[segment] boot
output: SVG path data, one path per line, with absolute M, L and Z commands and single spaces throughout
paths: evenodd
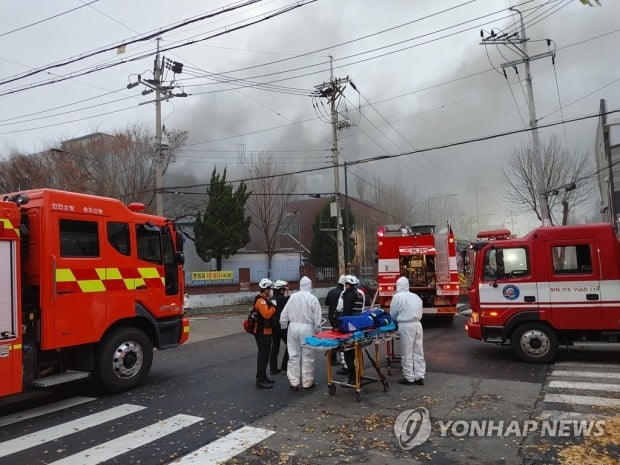
M 265 381 L 257 381 L 256 383 L 256 387 L 260 389 L 271 389 L 273 388 L 273 384 L 270 384 Z

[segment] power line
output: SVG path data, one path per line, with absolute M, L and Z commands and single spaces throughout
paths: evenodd
M 215 11 L 193 18 L 185 20 L 173 25 L 165 27 L 157 31 L 148 33 L 143 36 L 124 41 L 110 46 L 106 46 L 98 50 L 87 52 L 77 56 L 62 60 L 62 61 L 31 70 L 31 71 L 2 80 L 0 80 L 0 85 L 12 82 L 56 68 L 64 66 L 104 53 L 139 42 L 147 41 L 163 34 L 199 21 L 201 21 L 261 1 L 262 0 L 246 0 L 245 2 L 236 5 L 225 7 Z
M 63 78 L 41 82 L 20 88 L 0 93 L 1 96 L 59 82 L 76 77 L 110 68 L 125 63 L 139 60 L 155 54 L 150 52 L 143 55 L 121 60 L 67 76 Z M 257 23 L 307 4 L 299 1 L 298 4 L 287 7 L 251 23 L 228 29 L 222 32 L 200 39 L 187 41 L 181 44 L 167 47 L 160 50 L 163 52 L 190 45 L 210 39 Z M 446 30 L 500 13 L 507 9 L 502 9 L 491 13 L 408 39 L 400 41 L 384 46 L 347 56 L 340 59 L 338 61 L 377 51 L 438 33 Z M 472 27 L 423 42 L 368 58 L 340 65 L 338 68 L 360 63 L 407 50 L 411 48 L 423 45 L 471 30 L 481 26 L 477 25 Z M 243 79 L 250 79 L 275 75 L 318 66 L 328 62 L 319 63 L 277 72 L 264 74 Z M 321 73 L 327 70 L 321 70 L 300 75 L 271 81 L 264 84 L 284 81 Z M 223 91 L 219 90 L 193 93 L 193 95 L 205 94 Z M 521 4 L 530 3 L 535 0 L 529 0 Z M 307 3 L 311 3 L 317 0 L 308 0 Z M 496 20 L 481 24 L 488 24 Z M 548 0 L 552 2 L 559 0 Z M 191 87 L 196 85 L 186 85 Z M 233 90 L 238 88 L 226 89 Z M 240 86 L 244 88 L 249 86 Z
M 51 20 L 77 10 L 83 8 L 99 1 L 100 0 L 93 0 L 92 2 L 86 3 L 82 5 L 62 12 L 57 14 L 26 25 L 20 27 L 3 33 L 0 33 L 0 37 L 8 35 L 42 23 Z
M 412 151 L 394 154 L 388 154 L 377 156 L 369 157 L 359 160 L 347 162 L 347 165 L 355 165 L 407 156 L 443 149 L 476 143 L 517 134 L 529 132 L 534 128 L 521 128 L 497 133 L 434 146 L 418 149 Z M 557 126 L 563 124 L 577 122 L 606 115 L 620 113 L 620 109 L 600 113 L 585 115 L 551 123 L 538 125 L 538 129 L 543 129 Z M 285 173 L 234 180 L 229 182 L 243 182 L 260 179 L 267 179 L 287 175 L 292 175 L 320 171 L 333 168 L 333 166 L 314 168 L 289 172 Z M 168 189 L 177 189 L 192 188 L 208 186 L 209 182 L 189 185 L 168 187 Z M 343 167 L 344 163 L 337 165 Z

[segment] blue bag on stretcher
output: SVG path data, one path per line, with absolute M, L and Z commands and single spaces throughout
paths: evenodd
M 342 332 L 350 332 L 372 328 L 380 327 L 389 325 L 392 321 L 390 314 L 379 309 L 370 309 L 372 310 L 362 313 L 361 315 L 347 316 L 340 317 L 338 321 L 338 329 Z

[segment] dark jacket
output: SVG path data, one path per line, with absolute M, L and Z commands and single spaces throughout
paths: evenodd
M 343 310 L 342 315 L 345 316 L 359 315 L 362 313 L 364 305 L 364 298 L 362 294 L 354 287 L 344 291 L 342 295 L 343 301 Z
M 272 326 L 275 331 L 281 331 L 280 318 L 281 313 L 289 298 L 290 297 L 280 294 L 276 294 L 272 297 L 276 302 L 276 311 L 273 320 Z
M 336 314 L 338 301 L 344 289 L 344 285 L 339 284 L 329 291 L 325 299 L 325 303 L 328 307 L 328 320 L 334 329 L 337 325 L 337 316 Z

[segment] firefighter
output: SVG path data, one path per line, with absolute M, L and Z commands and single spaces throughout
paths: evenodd
M 276 312 L 276 302 L 272 299 L 272 295 L 273 282 L 267 278 L 262 278 L 259 283 L 259 294 L 255 297 L 254 306 L 258 314 L 257 327 L 254 334 L 258 349 L 257 360 L 256 387 L 262 389 L 269 389 L 273 387 L 274 380 L 267 377 L 266 371 L 269 361 L 272 339 L 272 334 L 273 318 Z
M 311 292 L 313 283 L 306 275 L 300 279 L 300 290 L 292 294 L 284 308 L 280 318 L 280 323 L 283 329 L 287 329 L 287 345 L 289 356 L 287 368 L 287 375 L 291 390 L 298 391 L 300 383 L 305 390 L 315 387 L 314 376 L 314 353 L 311 349 L 302 348 L 305 338 L 312 335 L 320 330 L 322 309 L 318 300 Z
M 341 296 L 338 303 L 337 312 L 338 316 L 350 316 L 359 315 L 362 313 L 364 305 L 364 295 L 357 289 L 356 284 L 358 281 L 356 277 L 352 275 L 346 275 L 345 280 L 344 291 Z M 347 350 L 344 353 L 348 377 L 348 384 L 355 384 L 356 380 L 355 371 L 355 355 L 353 350 Z M 344 373 L 340 371 L 338 372 L 344 374 Z
M 325 303 L 328 307 L 328 319 L 333 329 L 337 329 L 337 319 L 336 312 L 339 299 L 344 289 L 345 279 L 345 275 L 341 275 L 336 286 L 329 291 L 325 299 Z
M 400 277 L 396 282 L 396 292 L 392 299 L 390 307 L 390 313 L 394 321 L 398 323 L 398 330 L 400 335 L 402 372 L 404 377 L 398 381 L 401 385 L 424 385 L 425 369 L 426 368 L 423 350 L 423 329 L 420 321 L 423 311 L 423 303 L 420 297 L 409 290 L 409 280 L 405 277 Z
M 339 299 L 344 289 L 344 285 L 345 275 L 341 275 L 336 286 L 329 291 L 325 299 L 325 303 L 328 308 L 328 320 L 334 330 L 338 325 L 336 312 Z M 331 360 L 332 364 L 338 363 L 337 359 L 338 355 L 338 351 L 332 349 L 331 354 Z M 346 373 L 339 373 L 341 374 L 347 374 Z
M 289 285 L 287 281 L 281 280 L 277 280 L 274 284 L 274 294 L 273 298 L 276 302 L 276 312 L 273 319 L 272 336 L 272 343 L 270 355 L 270 374 L 276 374 L 286 370 L 288 359 L 288 352 L 286 346 L 286 331 L 282 329 L 279 320 L 283 309 L 288 299 L 288 293 Z M 278 368 L 278 358 L 281 340 L 284 342 L 284 355 L 282 361 L 281 369 Z

